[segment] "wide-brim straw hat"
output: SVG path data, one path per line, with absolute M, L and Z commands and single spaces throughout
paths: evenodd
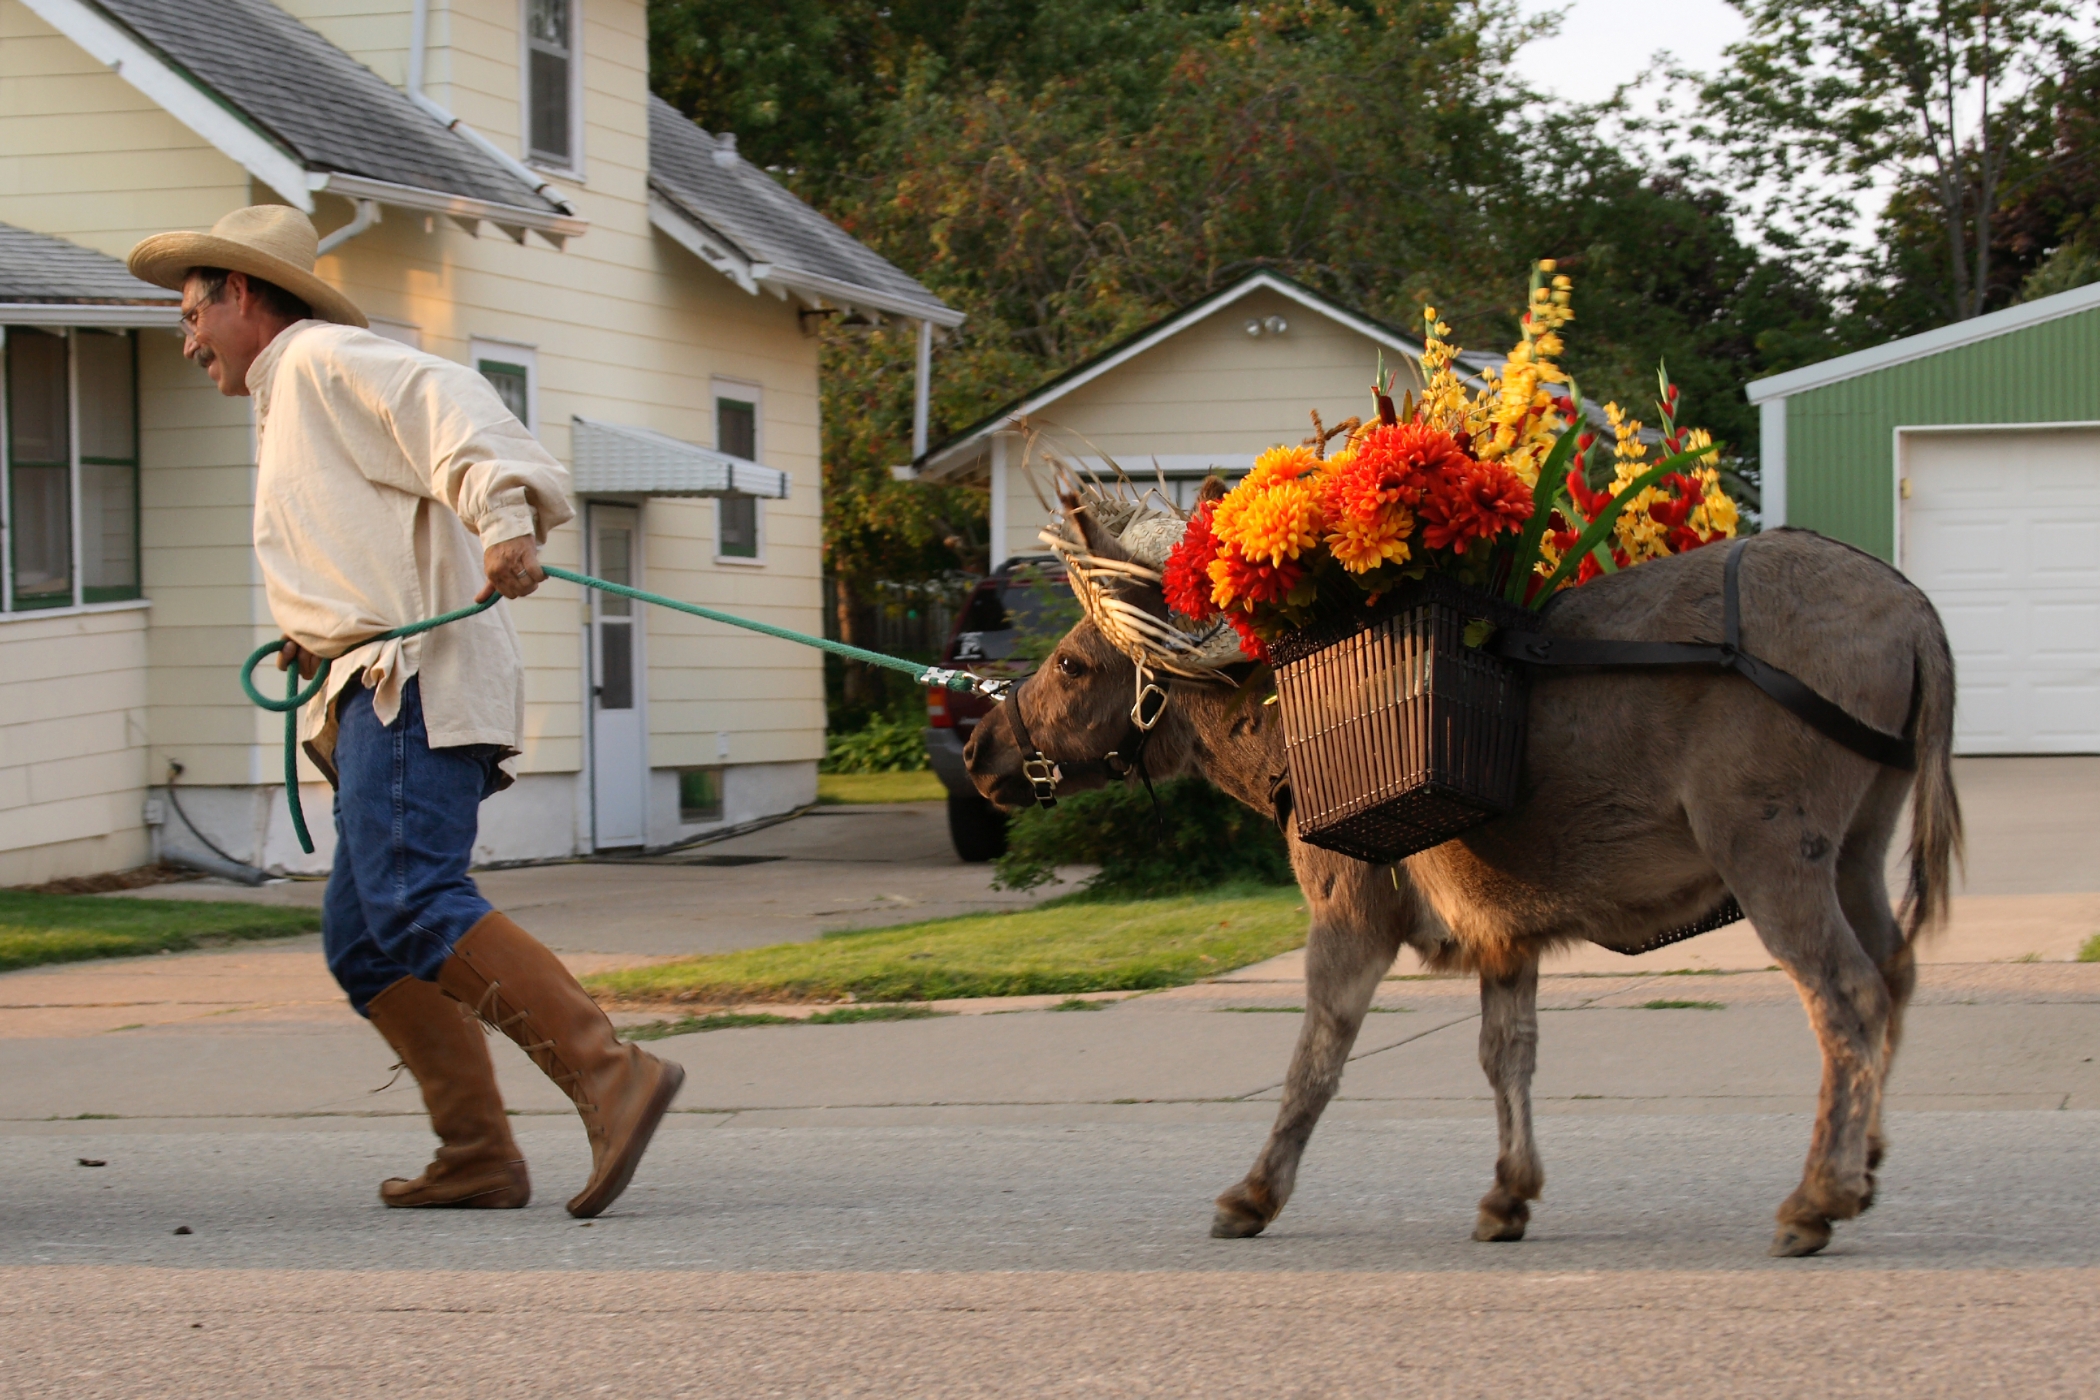
M 180 292 L 191 269 L 205 267 L 236 271 L 269 281 L 306 302 L 318 319 L 367 328 L 367 318 L 348 298 L 313 274 L 319 238 L 310 220 L 299 210 L 280 205 L 259 205 L 236 210 L 220 218 L 209 233 L 178 231 L 151 236 L 133 247 L 127 262 L 134 277 Z

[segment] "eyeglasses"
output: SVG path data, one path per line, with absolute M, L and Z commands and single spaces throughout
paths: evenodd
M 202 311 L 217 302 L 220 298 L 216 295 L 207 295 L 193 307 L 184 307 L 180 313 L 179 322 L 186 335 L 194 335 L 199 325 Z

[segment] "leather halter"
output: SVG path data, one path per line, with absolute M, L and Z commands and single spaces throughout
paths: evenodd
M 1089 775 L 1097 769 L 1106 777 L 1125 779 L 1135 772 L 1151 795 L 1153 786 L 1144 764 L 1144 750 L 1164 711 L 1169 693 L 1152 679 L 1145 667 L 1137 668 L 1137 690 L 1125 732 L 1118 744 L 1099 758 L 1062 763 L 1046 756 L 1030 734 L 1020 700 L 1029 676 L 1015 683 L 1005 698 L 1009 720 L 1023 758 L 1022 773 L 1031 786 L 1037 806 L 1047 810 L 1057 806 L 1056 788 L 1068 778 Z

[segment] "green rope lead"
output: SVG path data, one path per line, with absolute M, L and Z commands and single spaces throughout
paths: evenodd
M 542 566 L 545 575 L 829 652 L 845 658 L 906 673 L 918 684 L 984 694 L 996 700 L 1004 699 L 1011 682 L 977 676 L 967 671 L 928 666 L 839 642 L 748 619 L 552 566 Z M 285 713 L 285 782 L 288 808 L 302 851 L 311 854 L 315 849 L 303 813 L 297 773 L 297 711 L 323 690 L 332 662 L 323 658 L 313 678 L 302 690 L 297 669 L 286 669 L 286 695 L 281 701 L 266 697 L 254 686 L 252 672 L 266 658 L 281 652 L 284 639 L 258 646 L 240 669 L 240 684 L 250 700 L 264 710 Z M 486 611 L 501 595 L 492 595 L 482 602 L 376 634 L 358 645 L 414 636 Z

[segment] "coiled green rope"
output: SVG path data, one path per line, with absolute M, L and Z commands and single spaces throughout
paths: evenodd
M 918 684 L 1003 699 L 1010 683 L 965 671 L 934 667 L 734 615 L 556 567 L 541 566 L 547 576 L 822 650 L 848 659 L 909 674 Z M 311 680 L 302 689 L 297 668 L 286 669 L 286 693 L 283 699 L 266 698 L 254 685 L 252 674 L 258 664 L 283 650 L 283 639 L 258 646 L 240 669 L 240 684 L 250 700 L 262 709 L 285 714 L 285 783 L 288 807 L 302 851 L 310 854 L 315 850 L 303 813 L 297 773 L 297 711 L 319 693 L 329 677 L 331 660 L 323 659 Z M 492 595 L 488 600 L 377 634 L 356 645 L 411 637 L 478 614 L 493 606 L 501 595 Z

